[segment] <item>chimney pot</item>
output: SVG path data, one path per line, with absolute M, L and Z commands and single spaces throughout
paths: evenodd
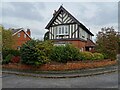
M 55 9 L 53 15 L 54 16 L 55 15 L 57 11 Z
M 31 34 L 30 29 L 27 29 L 27 33 L 30 37 Z

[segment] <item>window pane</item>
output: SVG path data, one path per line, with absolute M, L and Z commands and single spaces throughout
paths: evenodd
M 61 34 L 61 27 L 59 27 L 59 34 Z
M 18 37 L 20 37 L 20 33 L 18 33 Z
M 64 27 L 62 27 L 62 34 L 64 34 Z
M 56 28 L 55 31 L 56 29 L 56 34 L 58 34 L 57 30 L 58 32 L 57 27 L 54 28 Z
M 26 38 L 26 34 L 24 34 L 24 38 Z
M 64 34 L 64 26 L 62 26 L 62 34 Z
M 68 34 L 68 30 L 66 25 L 65 30 L 65 34 Z

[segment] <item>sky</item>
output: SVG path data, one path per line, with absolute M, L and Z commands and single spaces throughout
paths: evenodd
M 54 10 L 58 10 L 61 4 L 62 5 L 63 3 L 63 7 L 68 11 L 78 20 L 89 29 L 90 27 L 90 31 L 95 35 L 93 38 L 95 41 L 96 35 L 103 27 L 112 27 L 112 25 L 115 30 L 118 30 L 118 3 L 116 2 L 2 2 L 2 5 L 0 5 L 1 10 L 0 11 L 1 15 L 0 13 L 0 24 L 1 24 L 6 28 L 18 28 L 22 27 L 26 29 L 27 28 L 31 29 L 31 37 L 33 38 L 42 40 L 46 31 L 45 27 L 51 19 L 53 16 L 53 14 Z M 2 18 L 2 22 L 1 20 Z

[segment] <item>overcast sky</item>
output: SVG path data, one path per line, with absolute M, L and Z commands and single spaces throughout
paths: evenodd
M 73 3 L 67 2 L 46 2 L 3 2 L 1 7 L 1 5 L 0 4 L 0 8 L 2 8 L 2 16 L 0 13 L 0 19 L 2 19 L 2 22 L 0 20 L 0 24 L 2 23 L 2 25 L 6 28 L 17 28 L 22 27 L 26 29 L 26 28 L 30 28 L 32 33 L 32 38 L 41 39 L 43 39 L 44 34 L 47 30 L 46 31 L 45 27 L 52 17 L 53 15 L 54 10 L 58 10 L 61 4 L 62 5 L 63 3 L 63 7 L 67 10 L 77 19 L 88 28 L 90 28 L 90 31 L 95 35 L 103 27 L 109 27 L 113 26 L 117 31 L 118 29 L 118 8 L 118 3 L 116 2 L 71 2 Z M 95 37 L 92 38 L 95 39 Z

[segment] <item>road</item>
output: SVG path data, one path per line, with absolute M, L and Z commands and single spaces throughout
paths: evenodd
M 2 80 L 3 80 L 2 86 L 4 87 L 2 88 L 118 88 L 118 73 L 116 72 L 112 73 L 105 74 L 86 77 L 70 78 L 63 78 L 59 79 L 49 78 L 39 78 L 35 77 L 21 76 L 9 74 L 3 74 Z

